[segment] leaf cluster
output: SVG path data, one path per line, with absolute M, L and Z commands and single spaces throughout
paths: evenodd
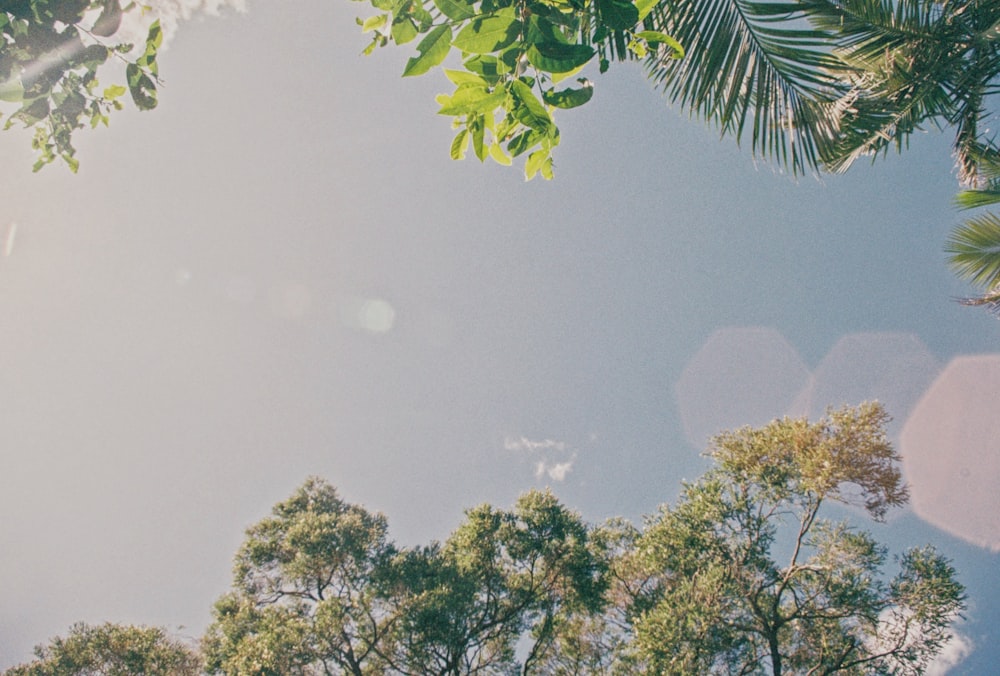
M 553 110 L 575 108 L 588 102 L 593 96 L 593 83 L 585 77 L 574 77 L 596 58 L 601 72 L 607 71 L 611 59 L 643 58 L 655 53 L 678 59 L 684 50 L 672 37 L 653 27 L 651 16 L 656 2 L 621 0 L 424 0 L 370 0 L 380 13 L 357 22 L 374 36 L 365 53 L 390 43 L 405 44 L 423 35 L 402 75 L 415 77 L 442 65 L 452 51 L 459 54 L 461 68 L 443 69 L 455 88 L 454 93 L 438 95 L 439 113 L 451 117 L 458 132 L 450 146 L 453 159 L 463 159 L 471 146 L 476 158 L 511 165 L 513 158 L 526 154 L 525 175 L 528 180 L 538 175 L 550 180 L 553 175 L 552 150 L 559 144 L 559 131 L 553 119 Z M 573 77 L 576 83 L 564 86 Z
M 157 52 L 163 38 L 158 21 L 151 22 L 142 53 L 130 56 L 134 46 L 109 40 L 118 30 L 124 12 L 142 10 L 134 1 L 123 7 L 120 0 L 16 0 L 0 8 L 0 101 L 18 105 L 17 109 L 6 115 L 5 131 L 18 123 L 34 130 L 32 145 L 38 154 L 34 171 L 60 158 L 74 172 L 79 168 L 71 138 L 77 129 L 108 124 L 110 111 L 122 109 L 121 99 L 127 92 L 141 111 L 156 107 L 156 86 L 159 81 Z M 102 86 L 97 77 L 99 69 L 113 60 L 125 65 L 125 84 Z

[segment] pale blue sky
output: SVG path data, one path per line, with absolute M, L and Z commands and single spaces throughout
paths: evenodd
M 975 652 L 951 673 L 986 673 L 1000 658 L 998 555 L 966 539 L 1000 545 L 997 423 L 1000 322 L 950 299 L 968 292 L 946 269 L 941 244 L 960 216 L 949 206 L 955 187 L 947 136 L 920 136 L 907 153 L 833 177 L 791 181 L 665 103 L 634 67 L 613 66 L 586 107 L 561 113 L 555 182 L 524 182 L 519 169 L 447 159 L 452 131 L 432 98 L 448 86 L 443 77 L 399 78 L 409 50 L 384 50 L 367 59 L 354 17 L 366 11 L 361 3 L 305 1 L 292 4 L 251 2 L 248 13 L 185 22 L 160 61 L 166 83 L 156 112 L 118 114 L 109 129 L 79 134 L 80 174 L 53 166 L 34 176 L 26 134 L 0 133 L 4 195 L 0 229 L 18 223 L 13 251 L 0 259 L 0 409 L 5 447 L 0 475 L 0 592 L 0 667 L 29 658 L 31 648 L 79 621 L 149 622 L 200 635 L 214 599 L 228 588 L 230 560 L 246 528 L 313 473 L 332 481 L 347 499 L 386 513 L 395 539 L 408 545 L 446 537 L 467 508 L 485 500 L 507 506 L 525 489 L 546 485 L 590 521 L 651 513 L 706 466 L 698 454 L 712 430 L 879 396 L 897 418 L 894 434 L 920 409 L 910 428 L 913 475 L 942 479 L 914 487 L 914 498 L 938 528 L 907 510 L 874 531 L 897 547 L 931 542 L 953 557 L 970 592 L 969 620 L 961 629 Z M 932 387 L 954 358 L 989 355 Z M 957 538 L 954 514 L 987 514 Z

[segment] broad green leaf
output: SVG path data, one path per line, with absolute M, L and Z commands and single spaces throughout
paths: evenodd
M 585 104 L 592 98 L 594 90 L 593 86 L 588 80 L 582 79 L 583 87 L 576 89 L 568 89 L 560 91 L 547 91 L 543 93 L 543 98 L 546 103 L 555 107 L 563 109 L 567 109 L 576 107 Z
M 471 3 L 460 0 L 433 0 L 434 4 L 444 15 L 453 20 L 462 21 L 476 16 L 476 12 L 473 8 Z
M 652 10 L 658 4 L 659 0 L 636 0 L 635 5 L 638 12 L 638 20 L 641 21 L 645 19 Z
M 392 23 L 390 32 L 393 40 L 397 45 L 405 44 L 413 40 L 418 34 L 418 30 L 412 19 L 408 17 L 401 17 L 397 16 Z
M 141 110 L 150 110 L 156 107 L 157 103 L 155 85 L 151 78 L 134 63 L 129 63 L 126 68 L 126 75 L 131 95 L 134 103 Z
M 510 85 L 512 93 L 520 104 L 513 109 L 512 113 L 519 121 L 531 128 L 545 131 L 552 125 L 552 119 L 548 112 L 532 91 L 530 87 L 520 80 L 514 80 Z
M 364 33 L 380 29 L 385 26 L 388 21 L 388 14 L 381 14 L 366 18 L 362 24 L 362 32 Z
M 496 57 L 491 55 L 476 55 L 466 60 L 463 64 L 466 69 L 483 77 L 489 84 L 493 85 L 497 83 L 503 75 L 510 72 L 510 67 L 505 63 Z
M 453 160 L 463 160 L 469 143 L 469 134 L 468 129 L 461 129 L 454 139 L 451 146 L 450 153 Z
M 486 54 L 498 51 L 511 44 L 516 40 L 521 28 L 521 22 L 516 19 L 515 8 L 509 7 L 491 15 L 475 18 L 456 35 L 453 43 L 455 47 L 467 53 L 476 54 Z
M 610 30 L 625 30 L 632 29 L 639 22 L 639 11 L 634 4 L 625 0 L 597 0 L 597 4 L 600 11 L 601 20 Z
M 553 84 L 557 84 L 576 75 L 581 71 L 582 71 L 586 64 L 579 67 L 563 73 L 552 73 L 550 78 Z
M 564 73 L 572 71 L 584 65 L 594 56 L 595 52 L 591 46 L 580 44 L 568 45 L 549 43 L 542 43 L 535 45 L 531 45 L 527 51 L 528 61 L 536 68 L 547 73 Z
M 473 149 L 477 157 L 480 161 L 484 161 L 486 157 L 486 151 L 484 147 L 484 142 L 485 130 L 481 120 L 473 120 L 470 124 L 472 139 Z
M 111 85 L 105 89 L 102 96 L 106 99 L 112 100 L 124 95 L 128 91 L 127 88 L 121 85 Z
M 403 73 L 404 77 L 424 74 L 444 60 L 450 50 L 452 43 L 452 32 L 450 26 L 442 25 L 432 29 L 416 47 L 421 56 L 409 58 Z
M 0 82 L 0 100 L 11 102 L 19 102 L 23 100 L 24 92 L 24 87 L 19 79 L 13 78 L 4 82 Z
M 442 107 L 437 113 L 444 115 L 470 115 L 491 112 L 504 103 L 507 93 L 502 88 L 491 92 L 485 86 L 468 84 L 460 86 L 452 96 L 448 98 L 447 102 L 442 102 Z
M 533 129 L 529 129 L 513 137 L 507 145 L 508 151 L 515 157 L 522 154 L 536 145 L 545 137 L 545 133 Z
M 512 158 L 504 152 L 504 151 L 498 143 L 494 142 L 489 148 L 489 156 L 500 165 L 509 166 L 512 164 Z
M 454 85 L 471 84 L 485 86 L 489 84 L 482 76 L 473 72 L 451 69 L 443 69 L 446 76 Z
M 684 57 L 684 48 L 680 43 L 670 36 L 664 33 L 656 31 L 643 31 L 635 33 L 635 37 L 645 40 L 651 44 L 662 44 L 673 50 L 669 58 L 679 59 Z
M 539 171 L 549 157 L 549 152 L 543 148 L 530 154 L 525 164 L 525 176 L 527 180 L 531 180 Z

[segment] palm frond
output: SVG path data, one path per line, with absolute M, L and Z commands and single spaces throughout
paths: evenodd
M 977 297 L 965 298 L 961 298 L 957 299 L 959 303 L 969 306 L 984 307 L 989 312 L 1000 319 L 1000 290 L 995 290 Z
M 990 212 L 967 220 L 952 233 L 945 247 L 945 251 L 950 254 L 949 263 L 957 275 L 978 286 L 989 289 L 992 294 L 1000 290 L 1000 218 Z
M 833 105 L 844 89 L 837 73 L 839 67 L 831 49 L 835 36 L 829 31 L 808 26 L 804 4 L 796 0 L 701 0 L 692 2 L 662 2 L 657 10 L 658 30 L 665 31 L 686 47 L 686 58 L 678 60 L 651 57 L 647 62 L 649 76 L 670 100 L 687 108 L 691 114 L 718 124 L 724 133 L 734 134 L 739 142 L 748 132 L 754 156 L 771 157 L 798 175 L 819 167 L 819 148 L 837 135 L 837 115 Z
M 900 150 L 907 146 L 911 134 L 927 126 L 956 117 L 955 79 L 963 76 L 968 42 L 961 26 L 957 25 L 949 11 L 961 14 L 958 2 L 941 4 L 917 0 L 803 0 L 816 7 L 809 15 L 815 24 L 828 30 L 839 29 L 840 40 L 838 55 L 861 75 L 853 75 L 838 142 L 830 146 L 824 160 L 830 170 L 843 171 L 861 156 L 883 153 L 893 146 Z
M 969 190 L 965 190 L 958 193 L 955 198 L 955 202 L 958 207 L 962 209 L 972 209 L 1000 203 L 1000 181 L 995 180 L 982 189 Z

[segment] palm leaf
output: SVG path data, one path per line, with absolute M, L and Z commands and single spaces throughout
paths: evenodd
M 797 175 L 818 168 L 821 147 L 836 137 L 838 116 L 833 104 L 845 90 L 837 73 L 842 67 L 832 53 L 833 32 L 811 27 L 805 22 L 805 4 L 794 0 L 699 0 L 687 2 L 662 2 L 654 16 L 660 29 L 685 45 L 686 57 L 679 60 L 653 57 L 647 61 L 648 75 L 669 98 L 701 118 L 717 123 L 724 133 L 734 134 L 739 142 L 748 132 L 754 155 L 774 158 Z
M 958 276 L 967 280 L 973 284 L 987 289 L 993 294 L 1000 292 L 1000 218 L 993 214 L 987 213 L 968 220 L 956 229 L 950 237 L 945 247 L 945 251 L 950 254 L 949 263 Z

